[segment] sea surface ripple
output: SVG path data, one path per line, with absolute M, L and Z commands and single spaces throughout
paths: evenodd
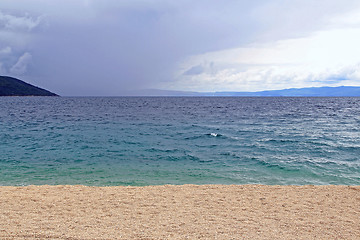
M 360 98 L 344 97 L 318 98 L 296 97 L 121 97 L 0 97 L 0 185 L 61 184 L 79 184 L 99 186 L 120 185 L 197 184 L 333 184 L 360 185 Z

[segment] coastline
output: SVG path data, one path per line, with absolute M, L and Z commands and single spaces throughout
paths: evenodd
M 43 185 L 22 187 L 10 186 L 0 186 L 0 239 L 147 239 L 356 239 L 360 238 L 360 186 L 324 185 L 317 186 L 309 185 L 299 186 L 289 185 L 285 186 L 279 185 L 170 185 L 135 187 L 118 186 L 114 187 L 95 187 L 76 185 L 60 185 L 54 186 Z

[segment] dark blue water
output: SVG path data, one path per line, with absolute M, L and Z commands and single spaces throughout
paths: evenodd
M 1 97 L 0 102 L 0 185 L 59 184 L 116 185 L 187 184 L 337 184 L 360 185 L 360 98 L 282 98 L 208 97 L 132 97 L 100 98 L 30 97 Z

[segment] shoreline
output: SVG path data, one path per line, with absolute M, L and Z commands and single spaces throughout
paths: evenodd
M 33 185 L 29 186 L 0 186 L 0 239 L 40 239 L 44 238 L 57 239 L 356 239 L 360 238 L 360 186 L 332 185 L 163 185 L 138 187 L 130 186 L 120 186 L 98 187 L 78 185 Z

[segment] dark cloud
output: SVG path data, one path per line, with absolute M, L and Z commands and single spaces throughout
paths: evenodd
M 160 81 L 171 81 L 177 62 L 192 54 L 197 54 L 235 46 L 250 40 L 244 35 L 235 37 L 233 33 L 237 31 L 251 32 L 251 22 L 236 21 L 235 18 L 242 18 L 247 15 L 246 11 L 239 9 L 238 15 L 229 16 L 223 12 L 232 11 L 231 4 L 226 5 L 212 3 L 184 1 L 180 4 L 172 4 L 161 2 L 150 4 L 141 2 L 125 5 L 107 1 L 109 5 L 97 3 L 90 1 L 93 5 L 87 6 L 82 16 L 68 16 L 72 21 L 57 17 L 48 17 L 48 28 L 32 47 L 34 52 L 33 57 L 37 67 L 31 70 L 34 77 L 43 74 L 42 85 L 49 81 L 50 86 L 55 83 L 54 88 L 60 89 L 60 94 L 73 95 L 81 94 L 88 95 L 108 94 L 113 95 L 121 94 L 123 90 L 130 90 L 136 88 L 149 88 Z M 83 85 L 83 89 L 73 88 L 77 84 Z
M 304 34 L 314 28 L 321 26 L 324 15 L 350 8 L 355 1 L 349 1 L 345 4 L 332 4 L 333 1 L 282 1 L 278 0 L 268 1 L 263 0 L 251 1 L 210 1 L 201 0 L 197 1 L 183 0 L 179 1 L 101 0 L 74 1 L 66 0 L 30 0 L 26 1 L 14 0 L 3 0 L 0 4 L 9 17 L 8 23 L 15 19 L 12 24 L 17 29 L 15 35 L 8 29 L 0 31 L 0 50 L 11 46 L 14 56 L 11 64 L 0 61 L 0 68 L 5 66 L 14 67 L 24 80 L 29 80 L 36 85 L 44 87 L 63 95 L 119 95 L 128 90 L 153 87 L 162 82 L 171 82 L 178 63 L 192 55 L 243 46 L 263 38 L 270 41 L 285 36 L 289 37 Z M 184 73 L 187 74 L 201 74 L 201 66 L 195 66 Z M 29 54 L 24 61 L 18 62 L 25 53 Z M 6 26 L 6 22 L 0 18 L 0 26 Z M 32 62 L 29 66 L 25 64 L 31 57 Z M 14 41 L 20 42 L 15 46 Z
M 198 66 L 194 66 L 189 69 L 186 71 L 185 71 L 183 75 L 198 75 L 203 73 L 205 69 L 204 68 L 202 65 L 196 65 Z

